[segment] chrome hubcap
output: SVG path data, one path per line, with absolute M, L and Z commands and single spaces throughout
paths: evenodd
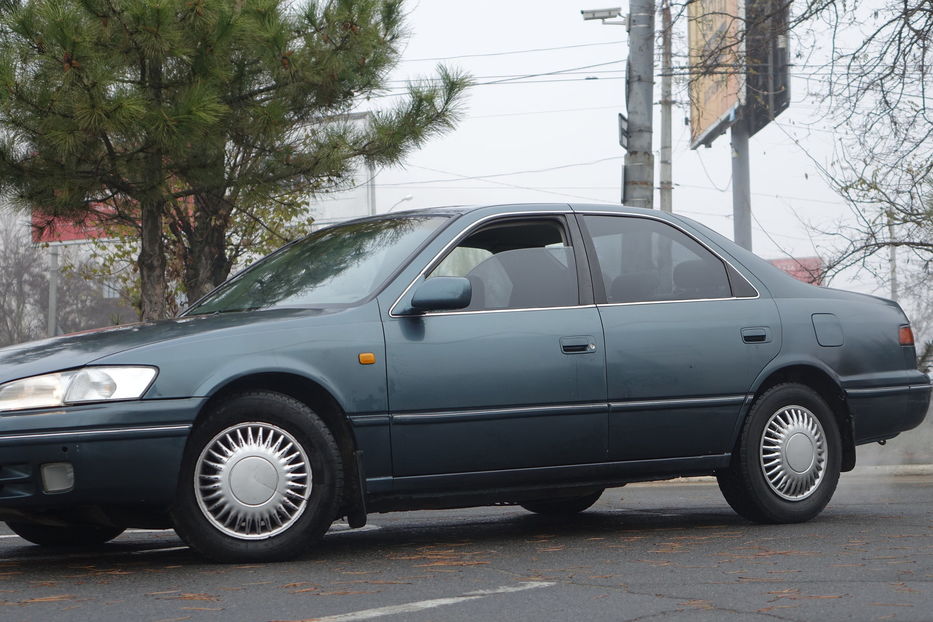
M 760 445 L 760 463 L 766 481 L 771 489 L 781 498 L 792 501 L 798 501 L 808 498 L 818 487 L 826 470 L 827 449 L 824 431 L 817 417 L 805 407 L 795 405 L 781 408 L 771 416 L 764 429 Z
M 312 486 L 312 478 L 308 456 L 296 439 L 286 431 L 269 423 L 250 422 L 235 425 L 219 433 L 206 446 L 198 458 L 194 483 L 197 500 L 202 513 L 220 531 L 237 539 L 254 540 L 269 538 L 287 529 L 299 519 L 305 510 Z

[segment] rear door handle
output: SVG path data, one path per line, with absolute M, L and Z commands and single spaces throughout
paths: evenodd
M 596 341 L 594 337 L 590 336 L 568 336 L 560 338 L 561 351 L 566 354 L 581 354 L 596 352 Z
M 767 343 L 771 341 L 771 332 L 769 327 L 747 327 L 741 329 L 741 333 L 743 342 L 751 344 L 760 343 Z

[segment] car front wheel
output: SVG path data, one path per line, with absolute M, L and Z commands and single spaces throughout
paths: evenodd
M 717 479 L 724 497 L 735 511 L 749 520 L 765 523 L 790 523 L 806 521 L 818 515 L 830 500 L 838 481 L 841 462 L 841 442 L 838 427 L 833 412 L 817 392 L 802 384 L 788 383 L 772 387 L 757 399 L 750 410 L 728 468 L 717 472 Z
M 335 517 L 342 483 L 342 472 L 337 445 L 329 429 L 307 405 L 289 396 L 272 392 L 255 392 L 234 396 L 218 406 L 193 430 L 183 461 L 177 501 L 173 514 L 176 531 L 194 549 L 218 561 L 273 561 L 295 557 L 306 551 L 321 538 Z

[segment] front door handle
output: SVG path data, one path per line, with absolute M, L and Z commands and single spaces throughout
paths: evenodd
M 591 353 L 596 351 L 596 339 L 592 336 L 567 336 L 560 338 L 560 344 L 562 352 L 566 354 L 582 354 Z

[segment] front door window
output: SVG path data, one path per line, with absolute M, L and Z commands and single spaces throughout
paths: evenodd
M 543 308 L 573 306 L 579 304 L 579 299 L 573 251 L 562 222 L 552 219 L 531 221 L 512 221 L 485 227 L 467 237 L 442 260 L 428 276 L 460 276 L 470 279 L 473 294 L 468 311 Z

